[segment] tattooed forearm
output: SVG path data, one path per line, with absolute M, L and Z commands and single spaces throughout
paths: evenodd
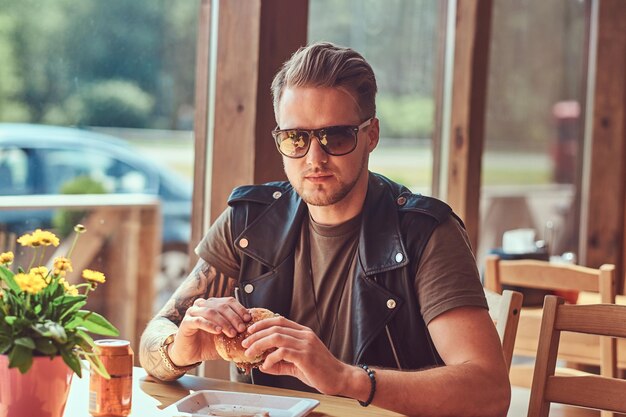
M 196 299 L 206 294 L 215 278 L 216 274 L 215 269 L 205 261 L 200 260 L 189 275 L 182 285 L 178 288 L 170 299 L 159 313 L 158 316 L 165 317 L 177 325 L 180 324 L 187 310 L 193 303 Z
M 148 325 L 142 336 L 140 346 L 140 353 L 139 357 L 141 366 L 151 375 L 163 381 L 173 380 L 183 375 L 183 373 L 174 373 L 169 370 L 163 365 L 161 356 L 158 351 L 164 337 L 177 331 L 177 326 L 167 319 L 160 317 L 155 317 Z
M 187 311 L 198 298 L 222 297 L 233 294 L 236 280 L 219 271 L 203 260 L 200 260 L 189 275 L 157 315 L 148 325 L 141 338 L 140 349 L 140 361 L 142 366 L 151 375 L 161 380 L 172 380 L 182 376 L 185 372 L 173 372 L 165 367 L 159 352 L 159 348 L 164 339 L 171 334 L 176 333 Z

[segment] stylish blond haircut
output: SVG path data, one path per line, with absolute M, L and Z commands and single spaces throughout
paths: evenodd
M 283 65 L 274 78 L 271 87 L 275 114 L 278 114 L 278 107 L 285 88 L 290 87 L 316 87 L 345 88 L 356 100 L 361 118 L 364 120 L 375 115 L 376 111 L 375 97 L 377 92 L 377 86 L 374 73 L 368 62 L 358 53 L 352 49 L 338 46 L 327 42 L 318 42 L 298 49 Z

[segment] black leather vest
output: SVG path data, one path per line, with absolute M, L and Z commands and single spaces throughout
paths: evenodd
M 352 309 L 352 332 L 353 364 L 362 363 L 386 368 L 415 369 L 441 364 L 441 360 L 433 345 L 421 315 L 413 283 L 419 261 L 425 246 L 437 225 L 453 216 L 460 222 L 447 204 L 433 198 L 413 194 L 406 188 L 378 174 L 370 173 L 367 195 L 364 203 L 361 228 L 357 253 L 358 261 L 353 278 Z M 263 185 L 238 187 L 232 193 L 228 202 L 233 209 L 232 230 L 235 246 L 241 253 L 239 284 L 243 304 L 249 307 L 264 307 L 289 318 L 293 286 L 294 254 L 303 221 L 307 220 L 308 208 L 288 182 L 277 182 Z M 292 377 L 275 377 L 254 370 L 254 383 L 304 390 L 312 390 Z

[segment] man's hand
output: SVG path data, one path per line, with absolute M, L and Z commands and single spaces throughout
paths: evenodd
M 325 394 L 335 395 L 342 392 L 348 376 L 353 371 L 349 365 L 343 363 L 334 357 L 311 329 L 298 324 L 283 317 L 277 317 L 260 321 L 252 325 L 248 330 L 252 334 L 242 342 L 242 346 L 247 348 L 246 355 L 255 356 L 269 349 L 276 349 L 267 356 L 260 370 L 269 374 L 294 376 L 310 386 Z
M 199 298 L 194 301 L 192 306 L 188 308 L 176 334 L 175 340 L 169 347 L 169 355 L 173 363 L 178 366 L 183 366 L 209 359 L 213 359 L 217 357 L 214 345 L 214 336 L 222 333 L 229 337 L 233 337 L 246 330 L 245 322 L 251 321 L 251 317 L 246 308 L 232 297 L 212 298 L 207 299 Z

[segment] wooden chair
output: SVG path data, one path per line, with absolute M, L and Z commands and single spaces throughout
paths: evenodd
M 615 285 L 615 269 L 613 265 L 603 265 L 598 269 L 566 264 L 553 264 L 545 261 L 529 260 L 502 260 L 495 256 L 486 258 L 485 287 L 490 290 L 501 293 L 504 284 L 517 287 L 569 291 L 585 291 L 599 294 L 599 302 L 614 304 L 616 296 Z M 617 375 L 617 347 L 615 339 L 599 338 L 595 336 L 566 334 L 563 339 L 563 347 L 560 358 L 574 364 L 600 365 L 602 375 L 613 377 Z M 518 331 L 514 351 L 515 355 L 530 357 L 536 357 L 538 338 L 542 312 L 540 308 L 523 307 L 521 311 Z M 530 387 L 533 366 L 523 365 L 513 365 L 510 372 L 511 383 L 517 386 Z M 580 374 L 574 370 L 559 368 L 558 374 Z
M 485 288 L 485 294 L 489 308 L 489 313 L 496 326 L 497 331 L 500 338 L 505 359 L 508 368 L 510 368 L 520 315 L 520 311 L 522 304 L 523 296 L 520 292 L 508 290 L 503 291 L 501 295 Z
M 552 402 L 602 410 L 601 416 L 614 416 L 613 412 L 626 413 L 626 381 L 605 376 L 590 375 L 586 376 L 555 376 L 555 368 L 562 331 L 598 335 L 605 339 L 609 337 L 626 338 L 626 306 L 607 304 L 579 305 L 565 304 L 563 298 L 554 296 L 546 296 L 544 304 L 539 343 L 530 397 L 528 417 L 547 417 Z

